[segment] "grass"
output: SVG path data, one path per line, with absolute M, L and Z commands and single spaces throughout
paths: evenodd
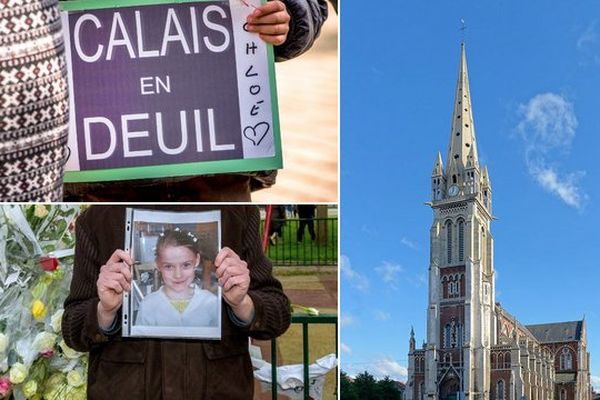
M 314 265 L 337 264 L 337 219 L 330 218 L 325 220 L 315 220 L 315 229 L 317 236 L 316 240 L 312 241 L 307 227 L 305 230 L 302 242 L 298 242 L 296 234 L 299 226 L 299 220 L 295 219 L 287 219 L 282 229 L 282 236 L 278 238 L 276 245 L 270 244 L 267 253 L 268 257 L 276 264 L 283 265 Z M 327 228 L 326 241 L 318 237 L 319 233 L 318 225 L 322 223 L 327 223 Z

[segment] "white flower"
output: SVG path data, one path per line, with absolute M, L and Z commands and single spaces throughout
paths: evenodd
M 38 218 L 43 218 L 47 216 L 49 212 L 46 206 L 41 204 L 37 204 L 39 205 L 35 205 L 34 215 Z
M 46 352 L 54 349 L 55 343 L 56 343 L 57 335 L 53 333 L 47 332 L 39 332 L 36 336 L 33 342 L 32 347 L 35 352 L 38 353 Z
M 5 353 L 7 349 L 9 344 L 9 340 L 7 336 L 5 334 L 1 333 L 0 334 L 0 355 Z
M 75 387 L 75 388 L 80 386 L 83 385 L 84 381 L 82 375 L 77 369 L 72 369 L 74 370 L 69 371 L 67 375 L 67 382 L 70 386 Z
M 59 333 L 61 330 L 61 326 L 62 318 L 64 311 L 64 309 L 59 309 L 52 315 L 51 320 L 51 324 L 52 328 L 55 333 Z
M 13 364 L 9 372 L 9 379 L 11 383 L 15 384 L 19 384 L 23 382 L 26 378 L 28 374 L 28 370 L 24 364 L 18 362 Z
M 60 348 L 62 349 L 63 353 L 67 358 L 72 359 L 78 358 L 84 354 L 70 348 L 63 339 L 59 344 Z
M 22 389 L 24 394 L 26 398 L 30 398 L 34 396 L 37 392 L 38 388 L 37 382 L 34 380 L 30 380 L 24 384 Z

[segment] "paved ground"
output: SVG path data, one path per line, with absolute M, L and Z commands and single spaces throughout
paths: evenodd
M 330 6 L 330 15 L 323 28 L 321 35 L 311 50 L 296 59 L 276 64 L 277 84 L 278 88 L 283 151 L 284 169 L 279 171 L 277 183 L 273 188 L 253 193 L 253 201 L 264 203 L 338 202 L 338 84 L 339 80 L 338 53 L 338 17 Z
M 338 295 L 337 267 L 296 267 L 295 270 L 304 272 L 301 274 L 294 273 L 292 267 L 280 267 L 275 269 L 275 274 L 282 283 L 284 290 L 293 304 L 315 307 L 322 312 L 331 313 L 337 313 Z M 293 327 L 278 340 L 278 365 L 301 363 L 302 358 L 301 347 L 301 334 L 299 326 Z M 308 328 L 314 330 L 310 340 L 315 340 L 315 335 L 321 339 L 321 343 L 311 345 L 310 361 L 335 351 L 335 331 L 333 326 L 324 325 L 317 327 Z M 335 371 L 331 371 L 328 377 L 324 399 L 334 399 Z M 260 345 L 263 359 L 271 360 L 270 341 L 253 341 L 253 344 Z M 268 400 L 272 398 L 270 392 L 261 392 L 260 384 L 256 381 L 255 400 Z M 297 347 L 297 351 L 290 350 Z M 280 399 L 286 398 L 280 395 Z

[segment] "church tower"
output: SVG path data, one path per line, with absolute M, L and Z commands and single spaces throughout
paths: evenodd
M 461 44 L 460 62 L 445 169 L 440 152 L 436 157 L 431 178 L 433 221 L 431 229 L 427 339 L 425 349 L 424 382 L 423 399 L 441 399 L 454 398 L 458 392 L 464 393 L 464 399 L 490 399 L 490 347 L 495 344 L 494 291 L 493 240 L 490 231 L 492 216 L 491 186 L 487 168 L 481 167 L 479 163 L 464 44 Z

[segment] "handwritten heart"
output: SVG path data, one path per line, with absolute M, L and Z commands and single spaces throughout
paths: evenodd
M 259 146 L 262 141 L 266 136 L 269 130 L 270 126 L 267 122 L 261 122 L 253 126 L 249 126 L 245 127 L 243 131 L 243 135 L 252 142 L 255 146 Z

